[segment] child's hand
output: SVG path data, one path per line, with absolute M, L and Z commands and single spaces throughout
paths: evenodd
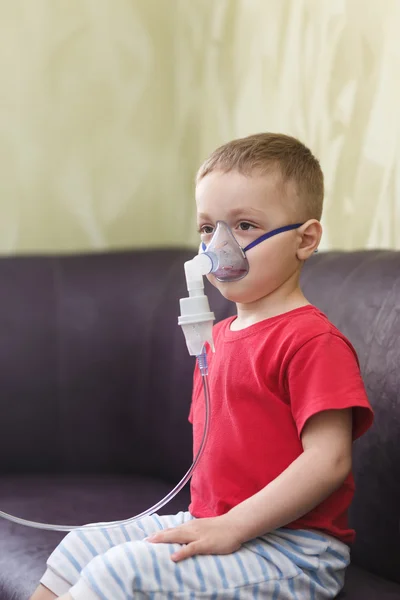
M 189 557 L 200 554 L 229 554 L 239 549 L 242 543 L 235 532 L 236 528 L 232 526 L 226 515 L 220 517 L 197 519 L 189 522 L 175 528 L 167 529 L 148 537 L 146 541 L 153 543 L 174 543 L 183 544 L 183 547 L 177 552 L 170 556 L 176 562 Z

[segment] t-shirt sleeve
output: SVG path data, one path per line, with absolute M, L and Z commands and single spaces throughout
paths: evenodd
M 287 366 L 286 381 L 292 413 L 300 436 L 307 420 L 314 415 L 325 410 L 353 408 L 353 439 L 355 440 L 367 431 L 373 422 L 373 412 L 367 397 L 360 371 L 356 354 L 351 344 L 338 335 L 329 332 L 321 334 L 308 341 L 297 350 Z

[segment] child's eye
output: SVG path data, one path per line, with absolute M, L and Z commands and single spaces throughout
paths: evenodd
M 254 227 L 253 225 L 247 222 L 243 222 L 239 223 L 239 228 L 243 231 L 248 231 Z
M 212 226 L 208 225 L 204 225 L 199 229 L 199 233 L 208 235 L 212 233 L 214 229 Z

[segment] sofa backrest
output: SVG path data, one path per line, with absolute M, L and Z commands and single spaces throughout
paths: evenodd
M 135 473 L 161 477 L 173 483 L 178 481 L 191 463 L 191 433 L 187 418 L 189 410 L 194 359 L 188 355 L 183 335 L 178 326 L 179 298 L 187 295 L 182 264 L 194 255 L 190 250 L 146 250 L 82 256 L 0 258 L 0 472 L 83 473 Z M 351 521 L 358 533 L 352 556 L 354 562 L 388 578 L 400 581 L 400 399 L 400 342 L 400 252 L 365 251 L 350 253 L 321 253 L 310 259 L 301 276 L 305 293 L 349 338 L 357 350 L 367 391 L 376 414 L 375 426 L 355 444 L 354 467 L 357 491 L 351 511 Z M 234 307 L 207 284 L 210 305 L 218 320 L 233 314 Z
M 15 257 L 0 259 L 0 458 L 0 471 L 4 472 L 129 473 L 152 475 L 176 482 L 191 463 L 191 431 L 187 419 L 190 407 L 192 374 L 194 362 L 188 355 L 183 335 L 177 324 L 179 296 L 186 295 L 183 260 L 194 256 L 190 251 L 145 251 L 56 257 Z
M 326 313 L 331 320 L 350 340 L 356 348 L 367 393 L 375 412 L 375 424 L 354 446 L 354 470 L 356 485 L 356 492 L 350 515 L 351 524 L 356 529 L 357 537 L 352 554 L 353 562 L 383 576 L 400 582 L 400 252 L 390 251 L 361 251 L 352 253 L 340 252 L 322 253 L 314 257 L 304 270 L 302 281 L 308 299 Z

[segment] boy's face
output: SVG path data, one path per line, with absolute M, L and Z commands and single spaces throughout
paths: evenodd
M 273 171 L 269 174 L 255 174 L 247 176 L 235 171 L 226 173 L 214 171 L 203 178 L 198 184 L 196 189 L 197 221 L 202 240 L 206 245 L 210 242 L 218 220 L 225 221 L 230 227 L 239 245 L 243 248 L 260 236 L 276 228 L 298 222 L 295 210 L 296 203 L 295 190 L 293 186 L 283 184 L 280 173 Z M 249 272 L 243 279 L 236 282 L 219 282 L 213 275 L 208 276 L 209 281 L 228 299 L 237 303 L 248 303 L 255 302 L 275 291 L 300 269 L 301 263 L 297 256 L 297 250 L 301 239 L 296 229 L 275 236 L 260 243 L 246 253 L 249 264 Z

